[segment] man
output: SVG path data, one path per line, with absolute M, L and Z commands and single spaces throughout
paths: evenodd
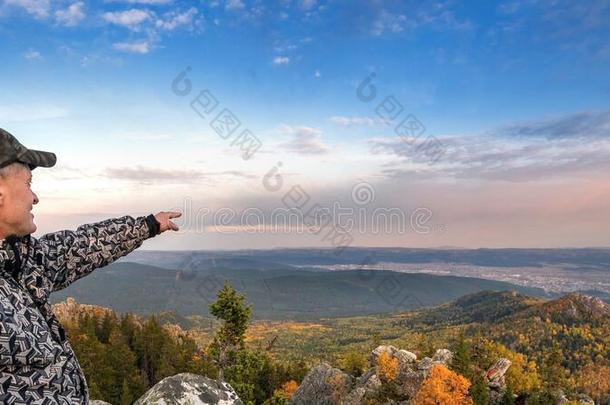
M 48 300 L 50 293 L 64 288 L 97 268 L 107 265 L 137 248 L 147 239 L 168 230 L 179 230 L 170 219 L 181 216 L 175 212 L 165 212 L 138 218 L 127 216 L 78 227 L 76 231 L 61 231 L 34 238 L 30 234 L 37 230 L 31 208 L 40 201 L 31 188 L 31 171 L 37 167 L 53 167 L 57 160 L 53 153 L 31 150 L 22 145 L 7 131 L 0 129 L 0 404 L 89 404 L 89 395 L 85 376 L 61 325 L 53 313 Z

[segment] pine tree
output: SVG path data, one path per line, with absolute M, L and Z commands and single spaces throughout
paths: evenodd
M 472 360 L 471 351 L 469 346 L 462 332 L 458 339 L 454 352 L 452 360 L 452 369 L 460 374 L 472 379 Z
M 488 384 L 485 381 L 481 375 L 475 374 L 472 379 L 472 385 L 470 388 L 470 395 L 475 405 L 487 405 L 490 403 L 489 390 Z
M 110 336 L 111 331 L 116 324 L 116 320 L 111 313 L 107 313 L 103 316 L 101 324 L 98 327 L 96 333 L 100 342 L 104 343 L 108 343 Z
M 134 337 L 135 350 L 137 354 L 140 368 L 143 370 L 147 378 L 147 385 L 152 386 L 160 380 L 159 375 L 159 370 L 163 348 L 167 341 L 167 337 L 157 319 L 153 314 L 144 324 L 141 330 L 138 330 Z
M 509 387 L 505 392 L 503 396 L 502 396 L 498 405 L 515 405 L 516 401 L 515 402 L 515 397 L 511 389 Z
M 128 346 L 118 327 L 115 324 L 110 333 L 106 352 L 107 362 L 112 366 L 112 377 L 107 391 L 112 393 L 112 395 L 107 395 L 108 402 L 115 403 L 123 401 L 123 392 L 125 389 L 124 385 L 126 381 L 129 382 L 131 376 L 137 372 L 137 364 L 135 355 Z
M 227 281 L 217 295 L 217 300 L 209 305 L 210 313 L 217 318 L 223 323 L 216 333 L 211 347 L 212 351 L 216 356 L 216 361 L 219 371 L 219 379 L 224 381 L 224 371 L 227 366 L 235 363 L 236 352 L 245 348 L 245 335 L 253 307 L 244 305 L 245 297 L 237 293 Z
M 134 349 L 134 338 L 136 333 L 137 327 L 136 323 L 132 314 L 128 313 L 121 316 L 120 325 L 120 329 L 128 345 L 132 349 Z
M 133 395 L 132 395 L 128 380 L 124 378 L 122 385 L 120 400 L 120 405 L 131 405 L 134 401 Z

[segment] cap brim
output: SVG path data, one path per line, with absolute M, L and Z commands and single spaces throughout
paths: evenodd
M 23 163 L 28 164 L 32 170 L 37 167 L 43 167 L 48 168 L 54 166 L 56 163 L 56 156 L 54 153 L 29 149 L 28 148 L 27 152 L 20 156 L 18 160 Z

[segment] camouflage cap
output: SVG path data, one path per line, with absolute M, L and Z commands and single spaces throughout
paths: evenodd
M 11 134 L 3 129 L 0 128 L 0 168 L 1 168 L 13 163 L 18 162 L 28 165 L 31 170 L 39 166 L 42 167 L 53 167 L 56 163 L 56 157 L 54 153 L 29 149 L 24 146 Z

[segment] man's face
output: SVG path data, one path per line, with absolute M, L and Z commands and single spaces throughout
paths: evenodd
M 31 188 L 32 174 L 30 169 L 26 166 L 20 166 L 14 168 L 8 177 L 4 179 L 0 178 L 0 232 L 3 238 L 12 234 L 19 236 L 24 236 L 35 232 L 37 228 L 34 222 L 34 218 L 32 212 L 33 205 L 38 203 L 38 198 Z

